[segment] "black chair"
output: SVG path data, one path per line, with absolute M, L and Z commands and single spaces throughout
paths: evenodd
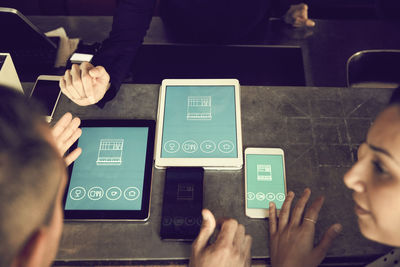
M 397 88 L 400 84 L 400 50 L 364 50 L 356 53 L 348 59 L 346 68 L 347 76 L 347 86 L 350 87 L 377 88 Z

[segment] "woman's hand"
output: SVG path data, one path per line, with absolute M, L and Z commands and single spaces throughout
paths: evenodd
M 310 207 L 304 212 L 305 207 L 312 191 L 306 187 L 302 196 L 297 203 L 291 215 L 290 209 L 294 196 L 294 192 L 289 192 L 280 212 L 278 223 L 277 220 L 276 207 L 274 203 L 270 202 L 269 209 L 270 252 L 272 267 L 278 267 L 305 266 L 309 267 L 318 266 L 324 258 L 332 242 L 340 232 L 343 227 L 339 224 L 334 224 L 327 230 L 319 244 L 314 248 L 315 225 L 318 219 L 318 215 L 324 201 L 324 197 L 320 197 L 312 203 Z

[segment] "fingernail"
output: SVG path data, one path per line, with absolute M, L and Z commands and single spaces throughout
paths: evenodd
M 273 208 L 274 207 L 274 203 L 273 202 L 269 202 L 269 208 Z
M 340 234 L 338 233 L 341 233 L 342 229 L 342 225 L 340 224 L 335 224 L 337 225 L 334 225 L 333 229 L 336 233 Z
M 294 196 L 294 192 L 292 191 L 291 190 L 288 194 L 288 197 L 293 197 Z

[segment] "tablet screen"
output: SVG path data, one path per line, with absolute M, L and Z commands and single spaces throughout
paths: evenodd
M 237 149 L 235 99 L 235 86 L 166 86 L 165 104 L 163 129 L 161 158 L 236 158 L 238 154 Z
M 75 162 L 72 169 L 70 182 L 66 198 L 65 210 L 141 210 L 143 193 L 142 194 L 145 175 L 146 155 L 149 130 L 147 127 L 82 127 L 82 134 L 78 141 L 78 147 L 82 147 L 82 154 Z

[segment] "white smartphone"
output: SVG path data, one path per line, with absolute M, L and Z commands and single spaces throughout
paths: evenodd
M 34 86 L 30 96 L 35 99 L 43 105 L 45 113 L 46 119 L 49 123 L 51 121 L 59 99 L 61 94 L 61 90 L 59 86 L 59 81 L 61 76 L 40 75 L 37 79 Z
M 286 196 L 286 181 L 285 168 L 284 151 L 279 148 L 247 148 L 245 151 L 245 212 L 247 217 L 254 218 L 265 218 L 269 217 L 269 202 L 273 201 L 275 203 L 279 213 Z

